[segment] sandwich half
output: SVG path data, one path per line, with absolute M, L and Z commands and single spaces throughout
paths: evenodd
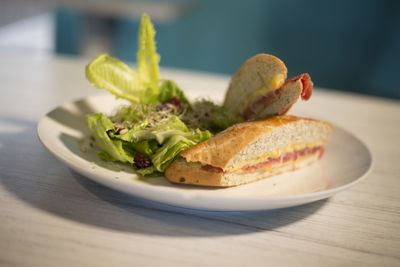
M 283 115 L 261 120 L 236 124 L 213 137 L 181 152 L 182 157 L 176 160 L 166 169 L 165 176 L 171 182 L 175 183 L 208 186 L 226 187 L 249 183 L 258 180 L 281 173 L 298 169 L 311 164 L 321 158 L 324 152 L 324 146 L 332 132 L 332 127 L 329 123 L 316 120 Z
M 241 116 L 246 120 L 250 120 L 261 119 L 277 115 L 284 115 L 298 99 L 301 95 L 302 100 L 307 100 L 311 97 L 313 84 L 308 73 L 298 75 L 287 80 L 287 69 L 285 65 L 281 60 L 274 56 L 266 54 L 258 54 L 244 62 L 232 78 L 225 96 L 224 105 L 229 111 L 236 115 Z

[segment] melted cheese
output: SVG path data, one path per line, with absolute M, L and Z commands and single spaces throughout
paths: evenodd
M 240 104 L 239 109 L 239 110 L 243 110 L 242 111 L 252 103 L 257 100 L 266 95 L 270 92 L 272 92 L 277 89 L 281 87 L 284 83 L 285 79 L 285 75 L 283 74 L 276 74 L 266 83 L 261 86 L 261 87 L 254 90 L 246 96 L 246 99 Z
M 270 83 L 274 89 L 276 89 L 282 86 L 284 82 L 285 79 L 285 75 L 283 74 L 278 74 L 274 75 L 270 80 Z
M 235 171 L 235 172 L 247 166 L 252 166 L 262 162 L 264 162 L 271 158 L 272 159 L 278 158 L 283 155 L 292 153 L 293 152 L 302 150 L 306 148 L 312 148 L 320 146 L 324 145 L 323 144 L 323 142 L 318 141 L 320 142 L 308 143 L 304 143 L 292 144 L 282 148 L 279 148 L 273 151 L 268 152 L 258 157 L 253 158 L 245 160 L 244 160 L 240 162 L 234 166 L 226 168 L 226 171 L 232 172 Z M 261 169 L 266 170 L 272 169 L 271 168 L 271 166 L 266 166 Z

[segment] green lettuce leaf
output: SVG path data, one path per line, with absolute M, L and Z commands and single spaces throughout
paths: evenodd
M 164 103 L 168 101 L 174 97 L 178 98 L 182 104 L 185 104 L 190 105 L 189 101 L 186 97 L 183 92 L 174 81 L 170 80 L 164 80 L 161 82 L 160 89 L 160 93 L 158 99 L 160 103 Z
M 143 14 L 141 20 L 139 28 L 138 39 L 138 49 L 137 56 L 138 72 L 140 80 L 147 85 L 151 87 L 157 87 L 159 79 L 159 67 L 160 55 L 156 52 L 155 31 L 154 27 L 150 20 L 149 16 L 147 14 Z
M 154 137 L 158 142 L 160 144 L 164 143 L 164 141 L 172 136 L 177 135 L 179 135 L 189 131 L 186 125 L 176 116 L 171 116 L 167 122 L 167 123 L 159 125 L 153 128 L 152 132 L 154 136 Z
M 135 143 L 140 142 L 144 140 L 155 139 L 161 145 L 165 140 L 174 135 L 178 134 L 182 134 L 189 131 L 186 125 L 176 116 L 171 116 L 166 123 L 158 125 L 152 128 L 146 129 L 142 129 L 139 127 L 135 127 L 129 130 L 125 134 L 115 135 L 114 137 L 127 142 Z
M 126 64 L 116 58 L 111 57 L 107 54 L 98 55 L 86 68 L 86 77 L 91 84 L 98 88 L 103 88 L 108 90 L 118 98 L 123 98 L 135 103 L 151 104 L 158 102 L 159 88 L 158 84 L 159 80 L 159 65 L 160 56 L 156 53 L 155 31 L 149 17 L 144 13 L 139 29 L 138 40 L 139 46 L 137 56 L 138 71 L 137 73 Z
M 144 14 L 142 17 L 138 32 L 137 72 L 132 69 L 128 65 L 116 58 L 112 57 L 105 53 L 97 56 L 86 67 L 86 78 L 94 87 L 106 89 L 118 98 L 126 99 L 134 103 L 151 104 L 163 103 L 175 96 L 184 104 L 189 104 L 189 102 L 180 88 L 172 80 L 160 81 L 159 68 L 160 55 L 156 51 L 155 33 L 156 33 L 148 15 Z
M 164 172 L 166 167 L 178 156 L 180 152 L 196 144 L 197 143 L 181 135 L 174 135 L 159 149 L 157 150 L 155 154 L 150 157 L 153 164 L 156 169 L 161 172 Z
M 196 130 L 192 131 L 179 135 L 177 134 L 170 137 L 163 146 L 158 149 L 154 155 L 150 156 L 151 160 L 157 171 L 164 172 L 167 166 L 174 160 L 179 156 L 180 152 L 198 143 L 210 138 L 213 135 L 208 131 L 204 131 Z
M 100 158 L 111 161 L 117 161 L 133 163 L 133 155 L 124 149 L 122 140 L 113 140 L 108 136 L 107 132 L 116 129 L 108 117 L 101 113 L 97 113 L 92 115 L 87 116 L 88 124 L 96 143 L 104 151 L 99 156 Z
M 135 124 L 131 129 L 126 132 L 122 134 L 114 135 L 116 134 L 111 134 L 111 137 L 114 138 L 128 142 L 135 143 L 139 142 L 146 139 L 151 139 L 151 138 L 148 134 L 149 130 L 143 130 L 147 124 L 148 123 L 143 123 L 141 124 Z
M 199 130 L 201 129 L 195 129 L 197 130 L 193 130 L 183 135 L 187 138 L 195 142 L 195 143 L 199 143 L 204 141 L 212 137 L 214 135 L 209 131 L 207 130 L 203 131 Z
M 158 149 L 158 145 L 157 141 L 153 140 L 146 140 L 136 143 L 129 143 L 129 145 L 134 151 L 142 153 L 148 156 L 152 155 Z
M 130 129 L 130 128 L 137 127 L 136 124 L 140 124 L 143 128 L 149 125 L 149 121 L 147 119 L 149 115 L 154 109 L 154 105 L 147 105 L 138 103 L 127 106 L 121 106 L 118 110 L 116 114 L 112 117 L 112 121 L 122 126 L 122 127 Z
M 150 86 L 144 81 L 140 79 L 139 75 L 126 64 L 123 62 L 106 54 L 100 54 L 86 66 L 86 78 L 94 87 L 106 89 L 118 98 L 123 98 L 135 103 L 145 103 L 143 104 L 157 103 L 159 92 L 158 86 Z
M 196 144 L 205 140 L 209 139 L 213 135 L 208 131 L 201 131 L 197 129 L 197 130 L 184 133 L 180 134 L 176 134 L 172 136 L 157 150 L 155 154 L 150 157 L 152 162 L 156 169 L 160 172 L 164 172 L 167 166 L 174 160 L 179 156 L 180 152 Z

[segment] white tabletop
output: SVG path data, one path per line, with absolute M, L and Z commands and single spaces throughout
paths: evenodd
M 325 119 L 348 130 L 366 143 L 373 155 L 374 166 L 367 178 L 354 187 L 325 200 L 302 206 L 280 210 L 251 212 L 207 212 L 174 207 L 141 199 L 118 192 L 93 182 L 71 170 L 48 153 L 38 140 L 36 130 L 38 120 L 52 109 L 67 101 L 98 93 L 84 78 L 84 67 L 88 60 L 69 58 L 57 58 L 45 55 L 9 54 L 2 52 L 0 56 L 0 153 L 0 265 L 9 266 L 189 266 L 322 266 L 400 266 L 400 102 L 316 88 L 310 102 L 295 105 L 310 105 L 318 118 Z M 169 69 L 162 71 L 162 76 L 174 79 L 190 96 L 205 95 L 218 90 L 221 100 L 230 77 Z M 192 88 L 204 89 L 200 93 Z

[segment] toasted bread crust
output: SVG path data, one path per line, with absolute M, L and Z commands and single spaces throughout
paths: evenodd
M 283 83 L 287 76 L 287 69 L 284 63 L 277 57 L 267 54 L 258 54 L 245 61 L 232 78 L 227 91 L 224 102 L 224 106 L 228 107 L 233 113 L 241 114 L 246 106 L 242 106 L 250 94 L 257 90 L 262 89 L 265 95 L 266 94 L 280 86 L 275 86 L 271 83 L 271 79 L 277 75 L 281 75 Z
M 200 165 L 195 167 L 189 165 L 184 159 L 181 158 L 176 160 L 166 169 L 165 176 L 168 181 L 175 183 L 187 184 L 207 186 L 223 186 L 222 180 L 223 176 L 222 172 L 209 171 L 201 168 Z
M 300 121 L 321 124 L 325 124 L 331 127 L 329 123 L 315 120 L 286 115 L 282 116 L 277 116 L 262 120 L 250 122 L 241 123 L 234 125 L 210 139 L 184 150 L 181 154 L 187 162 L 199 162 L 202 164 L 206 164 L 221 168 L 225 170 L 229 161 L 250 144 L 257 140 L 260 136 L 272 131 L 275 129 L 287 124 Z

